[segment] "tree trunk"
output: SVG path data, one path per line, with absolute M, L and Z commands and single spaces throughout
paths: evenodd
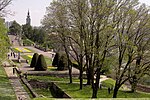
M 79 75 L 80 79 L 80 88 L 82 91 L 83 79 L 83 72 L 81 67 L 80 72 L 80 77 Z
M 87 80 L 87 85 L 91 85 L 92 83 L 92 78 L 94 77 L 93 74 L 93 70 L 91 65 L 89 65 L 89 69 L 86 71 L 88 71 Z
M 94 83 L 92 87 L 93 87 L 92 99 L 93 98 L 97 98 L 97 92 L 96 83 Z
M 117 98 L 117 94 L 119 89 L 117 86 L 117 84 L 116 84 L 114 89 L 113 98 Z
M 136 92 L 137 83 L 133 82 L 131 85 L 131 91 L 132 93 Z
M 70 83 L 72 83 L 72 64 L 69 68 L 69 75 Z
M 91 85 L 91 81 L 90 74 L 90 69 L 88 68 L 86 73 L 87 79 L 87 85 Z
M 132 93 L 136 92 L 137 82 L 138 84 L 137 79 L 136 75 L 135 74 L 132 78 L 131 82 L 130 80 L 131 87 L 131 91 Z
M 96 83 L 94 84 L 93 91 L 92 98 L 97 98 L 97 94 L 99 86 L 100 76 L 100 72 L 101 68 L 97 68 L 96 75 Z

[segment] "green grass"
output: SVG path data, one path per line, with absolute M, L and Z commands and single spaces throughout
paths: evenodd
M 39 98 L 35 98 L 32 100 L 54 100 L 54 98 L 49 98 L 43 97 L 45 98 L 41 97 L 37 97 Z
M 43 77 L 39 76 L 28 75 L 28 79 L 37 79 L 38 80 L 47 82 L 54 81 L 67 82 L 69 82 L 69 78 L 62 78 L 58 77 L 46 76 L 41 76 Z M 74 81 L 76 79 L 77 82 L 77 80 L 80 81 L 78 80 L 80 79 L 74 78 Z
M 49 89 L 44 89 L 34 88 L 34 91 L 40 96 L 46 97 L 49 98 L 53 98 L 53 95 L 52 97 L 51 93 Z
M 72 84 L 69 84 L 69 78 L 61 78 L 57 77 L 45 76 L 28 76 L 28 79 L 35 79 L 47 82 L 52 81 L 54 82 L 62 89 L 72 97 L 75 98 L 91 98 L 92 94 L 92 90 L 91 86 L 83 85 L 83 90 L 79 90 L 79 79 L 77 78 L 73 78 L 73 82 L 76 82 Z M 98 94 L 98 98 L 112 98 L 113 94 L 113 92 L 112 90 L 110 94 L 108 94 L 107 86 L 108 87 L 109 87 L 113 85 L 114 86 L 115 81 L 112 79 L 107 79 L 109 80 L 105 80 L 105 81 L 101 83 L 104 84 L 105 84 L 105 88 L 103 87 L 101 91 L 99 88 Z M 140 92 L 134 93 L 130 93 L 127 91 L 125 91 L 119 90 L 118 94 L 118 98 L 150 98 L 150 94 Z M 86 82 L 86 80 L 83 81 Z
M 44 57 L 47 64 L 47 66 L 51 66 L 52 64 L 52 59 L 47 57 Z
M 23 42 L 24 45 L 30 46 L 34 44 L 34 42 L 28 39 L 24 39 Z
M 128 98 L 128 99 L 125 98 L 115 98 L 115 99 L 114 98 L 97 98 L 97 99 L 93 99 L 93 100 L 150 100 L 149 98 L 137 98 L 135 99 L 135 98 Z M 54 100 L 54 98 L 41 98 L 39 97 L 39 98 L 34 98 L 33 100 Z M 89 99 L 85 99 L 85 98 L 79 98 L 79 99 L 77 99 L 77 100 L 89 100 Z M 60 99 L 60 100 L 62 100 Z M 59 100 L 59 99 L 58 99 Z M 75 100 L 76 100 L 76 99 Z
M 0 66 L 0 100 L 16 100 L 16 97 L 12 87 L 8 78 L 2 66 Z
M 106 87 L 110 87 L 111 88 L 115 86 L 115 80 L 114 80 L 110 78 L 104 81 L 102 81 L 102 86 Z
M 31 52 L 27 52 L 23 51 L 20 53 L 32 53 L 36 52 L 28 48 L 23 48 L 29 50 Z M 15 48 L 12 48 L 12 50 L 16 53 L 21 52 Z M 21 49 L 20 48 L 20 50 L 21 50 Z
M 11 49 L 16 53 L 20 52 L 16 49 L 14 48 L 13 48 Z
M 83 86 L 83 89 L 81 90 L 79 90 L 79 84 L 74 84 L 76 83 L 71 84 L 61 83 L 60 82 L 56 84 L 62 88 L 60 89 L 62 89 L 72 97 L 75 98 L 91 98 L 92 94 L 92 90 L 91 86 Z M 137 92 L 139 93 L 131 93 L 119 90 L 118 95 L 117 97 L 120 98 L 150 98 L 150 94 L 142 93 Z M 98 95 L 97 94 L 98 98 L 112 98 L 113 94 L 113 92 L 112 90 L 110 94 L 108 94 L 108 90 L 105 88 L 104 87 L 101 91 L 99 88 Z
M 33 58 L 31 58 L 26 55 L 21 55 L 22 58 L 28 60 L 30 62 L 27 64 L 30 64 L 32 59 Z

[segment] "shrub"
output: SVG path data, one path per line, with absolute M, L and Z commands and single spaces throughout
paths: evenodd
M 47 69 L 47 65 L 43 55 L 41 55 L 43 54 L 39 55 L 35 69 L 37 71 L 46 71 Z
M 64 70 L 68 68 L 68 65 L 67 56 L 64 54 L 60 57 L 58 65 L 57 70 Z
M 23 41 L 23 45 L 26 46 L 30 46 L 34 45 L 34 41 L 33 43 L 32 41 L 28 39 L 24 39 Z
M 38 57 L 39 57 L 38 53 L 34 53 L 33 58 L 32 56 L 32 60 L 30 66 L 31 67 L 35 67 L 37 63 Z
M 57 67 L 58 67 L 58 66 L 60 55 L 59 53 L 56 53 L 52 63 L 52 66 Z

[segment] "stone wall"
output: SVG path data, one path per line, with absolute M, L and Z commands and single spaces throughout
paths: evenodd
M 34 88 L 38 88 L 43 89 L 44 88 L 45 89 L 49 89 L 51 93 L 54 98 L 72 98 L 62 90 L 60 90 L 62 89 L 55 84 L 56 83 L 50 82 L 44 82 L 35 80 L 31 80 L 29 81 L 28 81 L 30 85 Z

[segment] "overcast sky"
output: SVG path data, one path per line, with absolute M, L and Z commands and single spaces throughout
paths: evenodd
M 20 25 L 21 23 L 21 25 L 26 23 L 26 19 L 28 10 L 29 8 L 31 20 L 31 25 L 35 26 L 39 26 L 40 24 L 41 19 L 42 19 L 45 14 L 46 10 L 46 7 L 49 6 L 49 5 L 52 0 L 11 0 L 13 1 L 11 5 L 10 5 L 8 9 L 10 9 L 14 14 L 14 16 L 10 16 L 10 15 L 5 18 L 7 22 L 8 21 L 11 21 L 16 20 Z
M 42 19 L 45 14 L 46 10 L 46 7 L 49 6 L 49 5 L 52 0 L 13 0 L 12 4 L 9 7 L 9 8 L 13 13 L 14 11 L 14 16 L 10 16 L 10 15 L 5 18 L 7 22 L 8 21 L 11 21 L 16 20 L 20 25 L 21 23 L 21 25 L 26 23 L 26 18 L 28 10 L 29 8 L 31 20 L 31 25 L 34 26 L 40 26 L 41 19 Z M 150 5 L 150 0 L 139 0 L 140 2 L 145 3 L 148 5 Z

